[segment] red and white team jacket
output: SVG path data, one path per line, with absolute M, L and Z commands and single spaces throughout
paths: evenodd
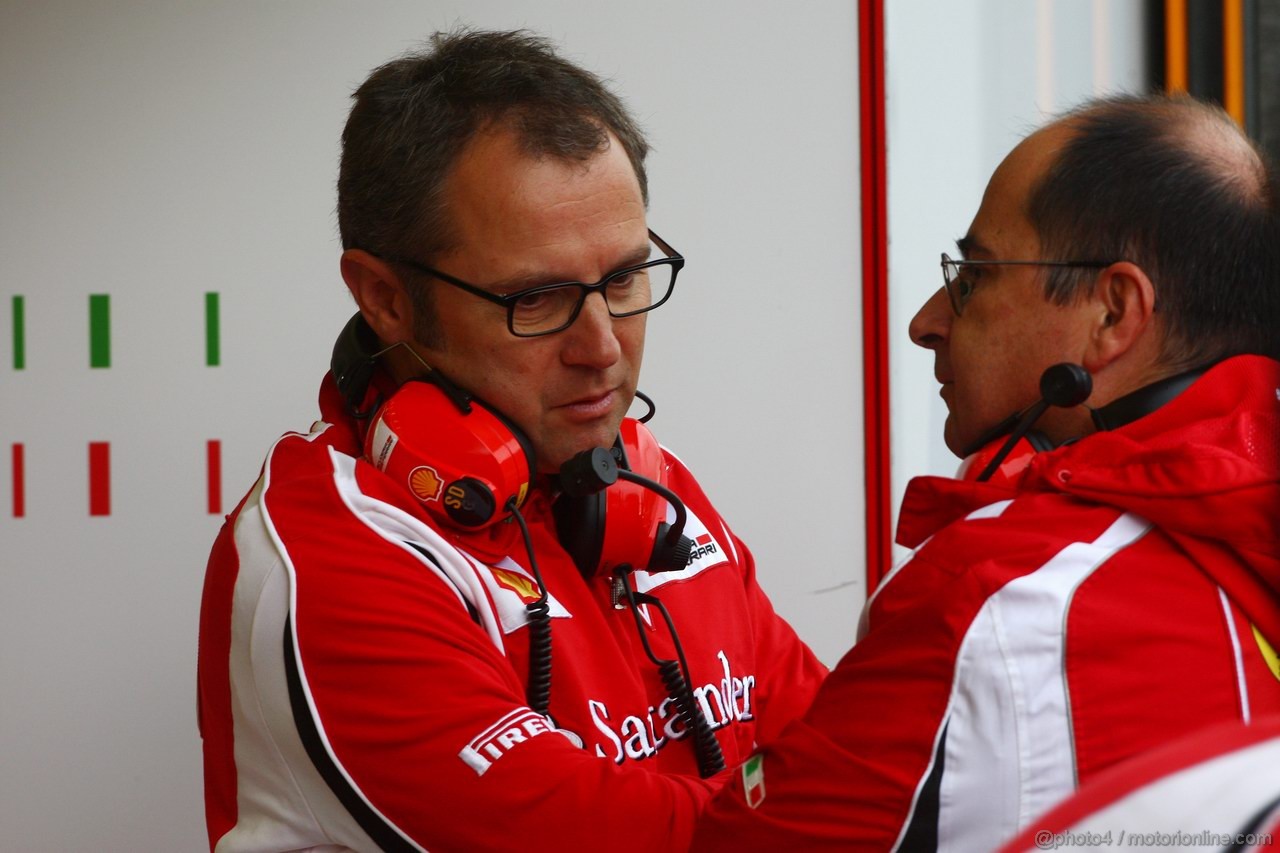
M 934 478 L 913 480 L 904 499 L 897 540 L 914 551 L 883 582 L 868 602 L 856 645 L 833 670 L 806 716 L 761 752 L 762 763 L 716 799 L 699 826 L 696 849 L 992 850 L 1096 774 L 1136 754 L 1213 723 L 1280 712 L 1280 492 L 1280 363 L 1244 355 L 1222 362 L 1169 404 L 1133 423 L 1036 456 L 1022 480 L 1012 487 Z
M 1044 850 L 1184 851 L 1194 853 L 1210 850 L 1250 853 L 1280 847 L 1280 717 L 1264 717 L 1250 725 L 1232 723 L 1211 727 L 1117 765 L 1097 777 L 1002 848 L 1001 853 L 1032 853 Z
M 272 447 L 256 485 L 228 519 L 211 552 L 201 614 L 198 680 L 209 842 L 216 851 L 353 850 L 673 850 L 687 847 L 699 812 L 725 779 L 700 780 L 690 736 L 641 646 L 632 612 L 612 606 L 609 577 L 584 578 L 557 541 L 548 496 L 535 489 L 523 509 L 550 598 L 553 654 L 549 723 L 525 704 L 529 661 L 525 604 L 538 595 L 520 536 L 502 556 L 469 554 L 431 526 L 416 499 L 360 457 L 358 434 L 327 377 L 320 398 L 324 418 L 309 434 L 287 434 Z M 668 454 L 668 484 L 689 507 L 686 534 L 700 542 L 685 571 L 636 576 L 636 585 L 661 600 L 669 610 L 688 660 L 697 702 L 713 727 L 730 768 L 807 709 L 825 670 L 768 602 L 756 583 L 752 557 L 719 516 L 683 464 Z M 676 657 L 662 617 L 648 607 L 646 631 L 658 657 Z

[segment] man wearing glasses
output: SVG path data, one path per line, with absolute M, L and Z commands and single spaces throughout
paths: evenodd
M 211 555 L 202 610 L 199 685 L 210 845 L 219 850 L 665 850 L 687 848 L 697 816 L 733 768 L 805 710 L 826 670 L 772 609 L 756 583 L 752 559 L 681 464 L 626 415 L 636 393 L 648 313 L 670 298 L 684 258 L 646 223 L 645 141 L 619 101 L 594 76 L 557 57 L 543 41 L 525 33 L 463 33 L 436 36 L 432 50 L 379 67 L 359 89 L 345 130 L 339 184 L 341 272 L 360 310 L 340 339 L 321 392 L 322 420 L 306 435 L 285 435 L 270 452 L 259 481 L 224 527 Z M 604 484 L 615 443 L 620 481 L 595 495 L 628 494 L 627 501 L 593 503 L 558 475 L 565 463 L 585 457 Z M 392 473 L 408 447 L 425 453 L 411 471 Z
M 1217 722 L 1254 720 L 1280 712 L 1280 304 L 1280 184 L 1260 153 L 1221 110 L 1184 98 L 1119 97 L 1087 104 L 1022 141 L 996 170 L 956 258 L 942 257 L 943 284 L 910 322 L 911 340 L 932 351 L 947 411 L 946 443 L 958 455 L 983 454 L 966 479 L 918 478 L 909 485 L 901 510 L 897 541 L 912 550 L 870 597 L 854 648 L 830 674 L 803 720 L 760 753 L 754 781 L 739 780 L 712 804 L 694 844 L 700 849 L 993 850 L 1092 777 L 1132 756 Z M 1114 825 L 1109 838 L 1076 839 L 1073 849 L 1124 847 L 1124 825 Z M 1006 456 L 1004 446 L 1035 425 L 1036 447 Z

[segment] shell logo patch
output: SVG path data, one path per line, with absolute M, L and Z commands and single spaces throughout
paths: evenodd
M 529 571 L 508 556 L 494 564 L 487 564 L 471 558 L 476 577 L 482 582 L 505 634 L 510 634 L 526 626 L 530 620 L 528 605 L 537 601 L 541 596 L 543 589 Z M 550 590 L 546 590 L 550 618 L 572 618 L 572 614 L 561 604 Z
M 425 502 L 439 500 L 444 484 L 437 471 L 431 467 L 423 465 L 415 468 L 410 472 L 408 479 L 408 485 L 411 492 L 420 500 Z
M 540 592 L 533 580 L 521 574 L 491 565 L 490 569 L 495 579 L 500 586 L 517 594 L 525 604 L 534 604 L 540 597 Z

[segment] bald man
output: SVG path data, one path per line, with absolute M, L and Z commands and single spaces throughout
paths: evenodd
M 944 286 L 923 305 L 909 327 L 913 342 L 932 351 L 948 415 L 944 436 L 953 452 L 983 457 L 975 479 L 919 478 L 910 484 L 902 508 L 897 542 L 914 550 L 870 596 L 856 644 L 825 683 L 808 714 L 745 764 L 699 828 L 698 849 L 991 850 L 1098 773 L 1123 760 L 1210 724 L 1280 712 L 1280 271 L 1280 191 L 1274 171 L 1222 111 L 1191 100 L 1127 96 L 1088 103 L 1022 141 L 997 169 L 955 259 L 943 255 Z

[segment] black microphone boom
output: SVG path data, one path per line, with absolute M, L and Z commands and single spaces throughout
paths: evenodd
M 1009 438 L 976 479 L 980 482 L 985 482 L 990 478 L 1017 444 L 1051 405 L 1063 408 L 1071 408 L 1082 404 L 1092 394 L 1092 382 L 1090 374 L 1080 365 L 1071 363 L 1059 363 L 1045 370 L 1040 379 L 1041 399 L 1020 416 Z
M 572 457 L 561 466 L 559 473 L 559 482 L 564 493 L 573 497 L 582 497 L 600 492 L 617 481 L 620 470 L 612 455 L 604 448 L 596 447 L 579 453 Z
M 1059 363 L 1047 369 L 1042 375 L 1040 382 L 1040 389 L 1043 399 L 1051 405 L 1064 408 L 1072 408 L 1085 402 L 1092 392 L 1092 382 L 1090 374 L 1080 365 L 1072 363 Z

